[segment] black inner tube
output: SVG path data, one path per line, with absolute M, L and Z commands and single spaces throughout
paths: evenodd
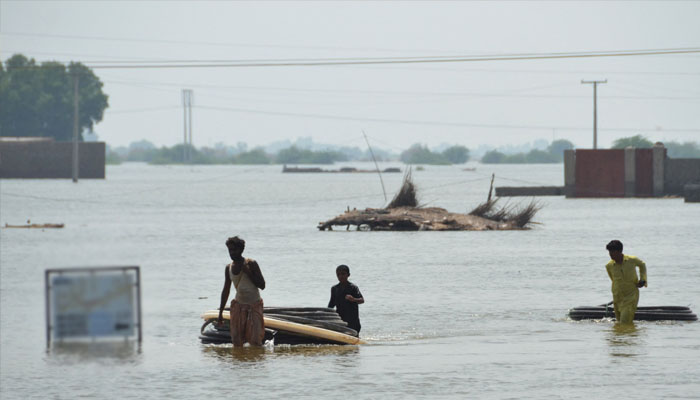
M 264 315 L 268 317 L 293 322 L 325 329 L 357 337 L 359 333 L 348 327 L 346 322 L 342 321 L 336 311 L 330 308 L 272 307 L 264 307 Z M 216 324 L 217 319 L 207 319 L 201 327 L 199 339 L 205 344 L 222 344 L 231 342 L 228 320 L 224 320 L 221 326 Z M 274 337 L 275 344 L 338 344 L 337 342 L 294 333 L 285 331 L 274 331 L 266 328 L 266 339 L 270 340 Z
M 638 307 L 634 318 L 635 320 L 656 321 L 670 320 L 685 321 L 696 321 L 697 317 L 689 307 L 681 306 L 645 306 L 643 307 Z M 610 318 L 614 318 L 614 309 L 611 301 L 610 303 L 597 306 L 580 306 L 569 310 L 569 317 L 574 320 Z

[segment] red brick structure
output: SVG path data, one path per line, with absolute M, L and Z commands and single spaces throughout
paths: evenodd
M 666 148 L 659 142 L 652 149 L 640 149 L 634 148 L 593 150 L 587 149 L 567 150 L 564 155 L 565 179 L 564 193 L 568 197 L 658 197 L 668 195 L 682 195 L 684 185 L 689 184 L 700 183 L 700 159 L 676 159 L 668 158 Z
M 56 142 L 52 139 L 46 138 L 0 138 L 0 178 L 4 179 L 11 178 L 31 179 L 38 178 L 72 178 L 72 165 L 73 143 L 69 142 Z M 105 151 L 106 147 L 104 142 L 80 142 L 78 149 L 79 159 L 78 178 L 83 179 L 105 179 Z

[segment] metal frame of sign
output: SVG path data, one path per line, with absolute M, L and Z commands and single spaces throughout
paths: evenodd
M 135 275 L 134 290 L 135 290 L 137 319 L 135 323 L 137 330 L 138 342 L 142 343 L 142 323 L 141 298 L 140 267 L 136 266 L 127 266 L 123 267 L 97 267 L 75 268 L 47 269 L 45 272 L 45 291 L 47 347 L 50 347 L 52 330 L 54 329 L 51 318 L 51 284 L 50 277 L 55 274 L 61 275 L 74 273 L 91 274 L 112 271 L 121 271 L 125 273 L 129 271 L 134 271 Z

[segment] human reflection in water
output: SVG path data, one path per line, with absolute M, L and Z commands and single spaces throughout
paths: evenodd
M 228 363 L 235 361 L 243 363 L 255 363 L 263 361 L 267 353 L 271 351 L 264 346 L 250 346 L 238 347 L 209 345 L 204 348 L 205 355 L 206 354 Z
M 639 355 L 645 354 L 645 330 L 632 324 L 623 324 L 615 323 L 607 333 L 607 341 L 610 348 L 610 355 L 614 358 L 620 357 L 624 358 L 631 357 L 635 357 Z
M 295 357 L 344 356 L 359 353 L 358 346 L 322 345 L 318 346 L 311 345 L 307 346 L 302 345 L 294 346 L 272 346 L 267 344 L 264 346 L 236 347 L 211 345 L 204 347 L 205 354 L 216 358 L 220 361 L 229 362 L 234 361 L 245 363 L 258 363 L 263 361 L 269 357 L 287 357 L 291 356 Z

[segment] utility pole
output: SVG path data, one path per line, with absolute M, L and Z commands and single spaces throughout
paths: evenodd
M 77 71 L 73 71 L 73 82 L 74 92 L 73 94 L 74 100 L 73 138 L 72 177 L 73 182 L 77 183 L 79 174 L 79 147 L 78 149 L 79 128 L 79 76 Z
M 183 152 L 183 163 L 191 162 L 192 129 L 192 114 L 191 110 L 193 95 L 193 91 L 190 89 L 183 89 L 182 92 L 183 112 L 184 118 L 184 129 Z
M 603 81 L 588 81 L 582 80 L 581 83 L 584 84 L 593 84 L 593 149 L 597 149 L 597 84 L 603 84 L 607 83 L 607 79 Z

